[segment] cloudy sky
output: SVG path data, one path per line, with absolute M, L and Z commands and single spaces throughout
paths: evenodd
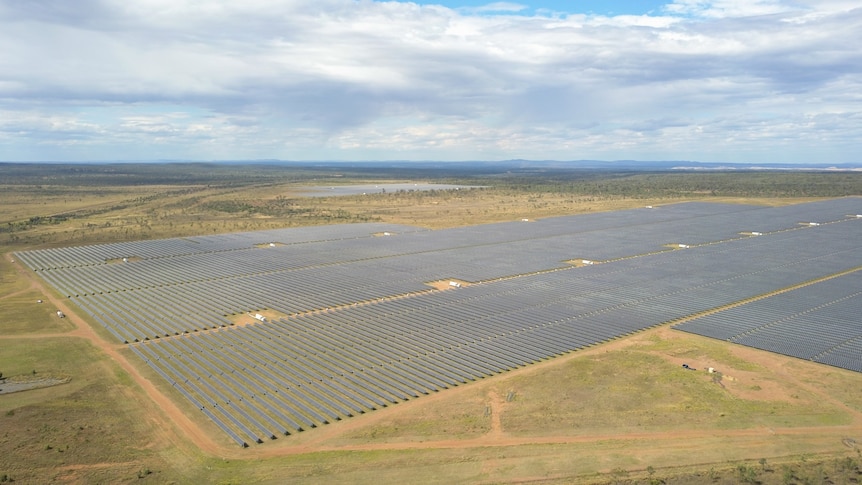
M 459 0 L 409 2 L 353 0 L 0 0 L 0 161 L 193 159 L 380 160 L 624 159 L 741 162 L 841 163 L 862 161 L 862 5 L 858 0 L 546 0 L 502 2 Z

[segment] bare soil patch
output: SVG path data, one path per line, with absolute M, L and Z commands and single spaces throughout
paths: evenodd
M 264 323 L 285 318 L 289 318 L 287 314 L 275 310 L 265 309 L 261 309 L 243 314 L 229 315 L 225 317 L 236 326 L 244 326 L 244 325 Z M 255 317 L 258 315 L 262 316 L 264 320 Z
M 458 279 L 443 279 L 445 280 L 434 281 L 426 283 L 428 285 L 432 287 L 437 290 L 450 290 L 468 286 L 472 283 Z

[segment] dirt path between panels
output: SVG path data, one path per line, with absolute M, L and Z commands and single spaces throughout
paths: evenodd
M 708 440 L 716 438 L 760 440 L 773 436 L 808 436 L 815 440 L 830 439 L 835 436 L 862 436 L 862 414 L 815 386 L 806 384 L 803 378 L 774 365 L 778 356 L 745 348 L 735 349 L 738 354 L 753 362 L 779 369 L 780 375 L 844 410 L 854 418 L 852 424 L 843 426 L 732 429 L 728 430 L 698 429 L 632 433 L 603 433 L 578 435 L 512 436 L 502 427 L 501 416 L 507 404 L 504 398 L 491 389 L 487 395 L 491 416 L 491 429 L 483 435 L 475 438 L 449 440 L 346 444 L 336 444 L 338 439 L 362 427 L 372 426 L 391 417 L 390 412 L 404 413 L 440 400 L 456 398 L 460 394 L 474 391 L 474 385 L 464 385 L 397 404 L 390 409 L 380 410 L 331 424 L 258 447 L 243 449 L 221 445 L 197 423 L 191 419 L 132 364 L 121 351 L 124 345 L 107 342 L 81 318 L 71 311 L 65 300 L 57 298 L 44 289 L 40 280 L 16 261 L 15 266 L 19 274 L 30 281 L 30 287 L 48 295 L 47 299 L 65 314 L 75 328 L 68 332 L 51 335 L 84 338 L 100 349 L 127 373 L 150 399 L 143 401 L 132 387 L 122 389 L 127 398 L 140 401 L 148 420 L 152 423 L 154 446 L 168 443 L 183 449 L 196 448 L 209 455 L 239 459 L 273 458 L 295 454 L 338 450 L 347 451 L 446 449 L 464 449 L 488 447 L 508 447 L 525 445 L 594 443 L 610 441 L 646 441 L 653 447 L 677 447 L 680 440 Z M 666 325 L 641 332 L 634 338 L 619 339 L 507 372 L 506 376 L 529 372 L 540 372 L 543 367 L 558 365 L 567 359 L 624 349 L 656 333 L 662 338 L 672 338 L 673 332 Z M 42 338 L 50 335 L 43 334 L 11 338 Z M 106 372 L 110 372 L 111 363 L 105 362 Z

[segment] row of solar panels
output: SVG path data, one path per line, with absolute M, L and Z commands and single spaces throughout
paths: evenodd
M 349 406 L 333 404 L 330 391 L 361 408 L 361 412 L 470 381 L 699 312 L 832 274 L 836 268 L 862 264 L 862 257 L 849 249 L 856 245 L 843 237 L 861 225 L 848 223 L 749 240 L 741 240 L 584 267 L 466 287 L 453 291 L 428 293 L 231 329 L 142 344 L 160 359 L 148 358 L 149 364 L 182 383 L 209 379 L 209 387 L 183 388 L 212 413 L 230 413 L 224 390 L 212 393 L 227 385 L 234 393 L 227 399 L 250 415 L 259 412 L 250 407 L 262 390 L 284 397 L 284 407 L 271 403 L 284 415 L 305 428 L 348 417 L 357 410 Z M 258 386 L 258 391 L 241 390 L 218 374 L 203 376 L 200 370 L 189 373 L 197 359 L 218 359 L 213 366 L 227 373 L 238 361 L 244 364 L 231 372 L 242 375 L 245 386 Z M 218 425 L 228 427 L 245 442 L 268 438 L 276 427 L 259 427 L 236 413 L 231 415 L 246 428 L 223 421 Z M 193 347 L 199 338 L 211 344 L 206 350 L 171 352 L 179 344 L 167 344 L 177 339 Z M 292 432 L 288 422 L 274 417 L 281 427 Z M 806 246 L 817 241 L 816 252 Z
M 700 203 L 678 204 L 650 210 L 643 209 L 554 218 L 531 223 L 526 231 L 523 223 L 502 223 L 438 231 L 423 231 L 405 226 L 381 224 L 366 224 L 287 229 L 160 240 L 41 250 L 23 253 L 26 262 L 36 271 L 84 265 L 95 265 L 126 257 L 150 259 L 252 248 L 256 245 L 273 241 L 291 245 L 290 255 L 301 259 L 304 253 L 332 252 L 334 262 L 475 246 L 478 241 L 484 246 L 589 233 L 598 232 L 603 234 L 583 240 L 588 244 L 595 239 L 605 242 L 599 248 L 607 247 L 616 236 L 637 235 L 638 247 L 633 250 L 627 246 L 611 253 L 610 258 L 641 252 L 648 247 L 670 242 L 699 243 L 730 238 L 743 231 L 770 232 L 791 227 L 803 221 L 833 221 L 849 216 L 858 205 L 858 201 L 849 198 L 790 207 L 766 208 Z M 396 242 L 367 237 L 376 232 L 411 236 Z M 617 243 L 623 243 L 633 238 L 621 237 Z M 193 272 L 188 277 L 197 277 Z
M 374 223 L 323 226 L 277 229 L 272 230 L 153 240 L 135 241 L 83 246 L 37 250 L 21 253 L 30 267 L 35 270 L 42 270 L 104 264 L 109 261 L 132 257 L 146 260 L 151 259 L 244 249 L 276 241 L 282 244 L 300 244 L 334 240 L 366 238 L 375 233 L 394 232 L 406 233 L 421 230 L 413 227 L 394 224 Z
M 83 309 L 104 321 L 110 321 L 115 332 L 124 336 L 122 341 L 134 341 L 229 325 L 226 315 L 241 314 L 266 308 L 289 314 L 378 299 L 393 295 L 428 290 L 420 280 L 442 278 L 446 273 L 395 270 L 368 262 L 362 262 L 355 265 L 324 267 L 285 273 L 271 273 L 122 292 L 88 295 L 74 299 Z M 745 258 L 723 255 L 752 245 L 753 258 L 760 263 L 774 261 L 778 265 L 786 265 L 787 252 L 780 246 L 789 233 L 772 235 L 767 239 L 738 240 L 723 246 L 714 246 L 715 255 L 706 260 L 692 253 L 688 256 L 676 255 L 674 264 L 652 264 L 649 271 L 628 277 L 626 285 L 621 285 L 617 274 L 607 276 L 605 286 L 612 290 L 611 299 L 619 298 L 623 286 L 633 287 L 646 296 L 652 293 L 658 280 L 665 278 L 664 283 L 685 289 L 695 283 L 686 279 L 701 271 L 715 274 L 716 269 L 741 271 L 753 267 Z M 803 230 L 792 239 L 801 241 L 797 253 L 809 245 L 816 254 L 800 254 L 799 260 L 808 260 L 813 256 L 822 257 L 821 245 L 804 242 L 816 234 L 808 231 L 817 230 L 834 239 L 833 243 L 839 246 L 850 237 L 837 229 L 842 225 Z M 844 258 L 833 259 L 830 263 L 814 260 L 815 271 L 844 268 Z M 737 287 L 731 280 L 722 291 L 733 295 Z M 584 274 L 595 274 L 602 265 L 580 270 Z M 596 277 L 588 282 L 594 292 L 601 280 Z M 571 291 L 583 294 L 588 288 L 578 288 Z M 783 270 L 798 273 L 800 269 L 787 267 Z M 686 264 L 686 270 L 680 274 L 680 264 Z M 632 260 L 635 265 L 645 264 L 640 260 Z M 428 270 L 439 271 L 446 264 Z M 854 251 L 853 244 L 844 250 Z
M 679 330 L 733 342 L 748 346 L 862 372 L 862 326 L 859 319 L 862 314 L 862 270 L 752 302 L 675 326 Z
M 284 271 L 308 270 L 312 272 L 325 265 L 352 265 L 344 272 L 355 272 L 370 262 L 374 265 L 373 271 L 407 272 L 415 274 L 420 281 L 449 277 L 472 281 L 478 281 L 546 270 L 563 266 L 563 261 L 583 256 L 593 259 L 611 259 L 660 249 L 662 244 L 669 242 L 666 225 L 648 224 L 622 231 L 593 231 L 585 233 L 573 228 L 571 234 L 539 237 L 530 232 L 530 238 L 518 240 L 518 233 L 511 233 L 509 241 L 490 244 L 479 236 L 466 246 L 457 246 L 447 239 L 438 237 L 434 249 L 412 245 L 418 237 L 427 238 L 426 234 L 402 238 L 368 238 L 348 239 L 295 246 L 268 248 L 269 252 L 248 249 L 227 253 L 202 253 L 119 264 L 107 264 L 84 267 L 60 268 L 44 271 L 44 277 L 68 296 L 76 296 L 253 275 Z M 689 230 L 714 226 L 713 215 L 686 222 Z M 34 259 L 43 253 L 28 253 L 18 255 L 33 268 L 39 266 Z M 711 242 L 719 239 L 696 240 L 687 239 L 688 244 Z M 786 227 L 796 227 L 789 221 L 784 221 Z M 745 215 L 761 211 L 748 210 Z M 833 217 L 840 216 L 837 210 Z
M 132 342 L 230 325 L 227 315 L 239 315 L 267 308 L 287 314 L 380 299 L 403 291 L 429 291 L 427 285 L 391 278 L 340 278 L 337 272 L 330 271 L 325 279 L 318 274 L 308 280 L 277 278 L 272 275 L 264 275 L 238 280 L 223 280 L 133 291 L 91 295 L 75 298 L 75 302 L 88 313 L 108 322 L 114 332 L 122 336 L 121 341 Z

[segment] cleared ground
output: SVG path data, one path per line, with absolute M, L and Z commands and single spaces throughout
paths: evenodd
M 0 396 L 0 474 L 21 483 L 126 483 L 298 483 L 347 482 L 498 483 L 502 482 L 597 483 L 662 480 L 668 483 L 820 483 L 848 483 L 861 479 L 862 375 L 670 330 L 662 327 L 488 379 L 285 438 L 261 448 L 239 449 L 205 420 L 190 419 L 174 401 L 172 391 L 154 384 L 146 370 L 129 365 L 128 352 L 93 331 L 68 304 L 4 255 L 0 270 L 0 370 L 5 377 L 26 375 L 71 376 L 67 384 Z M 436 227 L 672 202 L 683 197 L 638 198 L 604 194 L 601 200 L 581 200 L 569 194 L 486 189 L 459 196 L 443 193 L 410 200 L 385 195 L 370 204 L 346 199 L 290 203 L 318 214 L 344 212 L 356 219 L 371 218 Z M 239 230 L 300 224 L 295 215 L 249 216 L 247 212 L 221 212 L 187 202 L 188 194 L 155 197 L 138 205 L 1 234 L 10 250 L 122 239 L 125 230 L 148 237 Z M 198 200 L 238 200 L 240 188 L 201 188 Z M 287 183 L 272 191 L 270 202 L 290 191 Z M 709 366 L 722 371 L 720 382 L 704 370 Z M 60 321 L 53 312 L 59 308 L 69 315 Z M 699 370 L 682 370 L 682 362 Z

